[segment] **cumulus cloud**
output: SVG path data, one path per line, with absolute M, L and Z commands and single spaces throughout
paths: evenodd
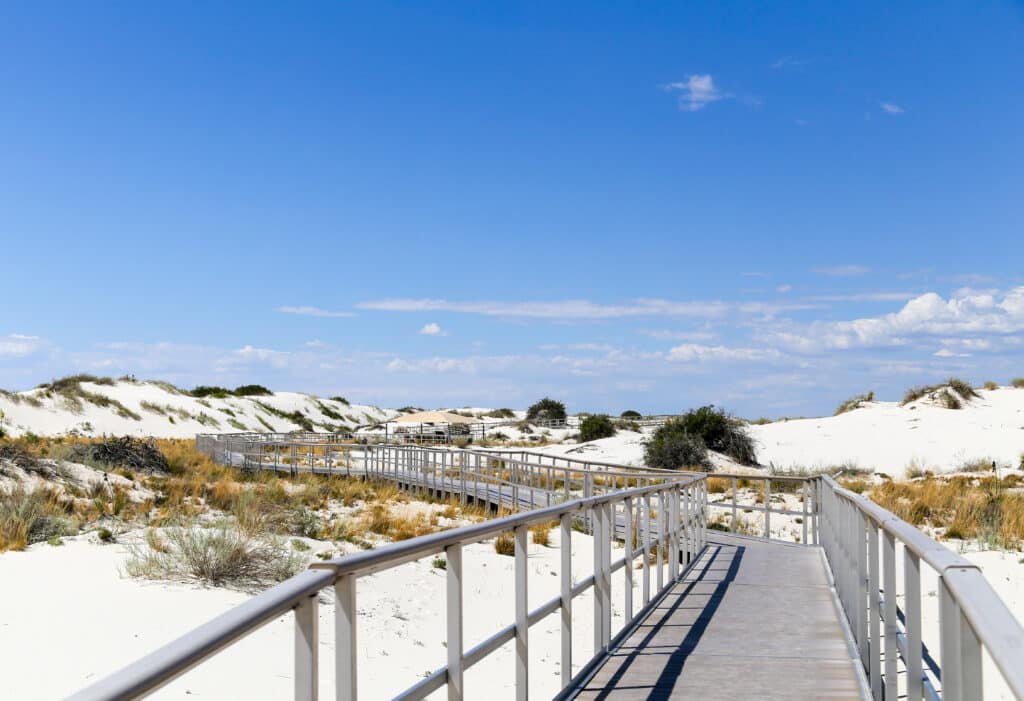
M 426 324 L 419 330 L 419 334 L 430 336 L 444 336 L 448 334 L 444 331 L 443 331 L 439 324 L 431 322 Z
M 846 321 L 815 322 L 770 331 L 762 335 L 763 340 L 795 350 L 809 352 L 833 349 L 908 345 L 914 337 L 937 336 L 976 336 L 1017 334 L 1024 331 L 1024 286 L 1007 291 L 1001 298 L 991 294 L 957 296 L 953 295 L 948 300 L 933 292 L 927 293 L 910 300 L 897 312 L 875 317 L 869 317 Z
M 709 74 L 692 74 L 684 81 L 671 82 L 663 87 L 667 92 L 680 92 L 678 103 L 681 110 L 691 112 L 699 111 L 711 103 L 730 97 L 731 95 L 723 93 L 714 85 L 713 77 Z
M 342 311 L 332 311 L 326 310 L 313 306 L 280 306 L 277 311 L 283 313 L 307 316 L 331 318 L 342 318 L 355 316 L 352 312 Z

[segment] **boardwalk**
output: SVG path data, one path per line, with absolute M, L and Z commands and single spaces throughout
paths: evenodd
M 632 699 L 858 699 L 863 698 L 850 643 L 844 632 L 819 551 L 812 549 L 715 534 L 695 566 L 635 628 L 573 697 L 581 700 Z

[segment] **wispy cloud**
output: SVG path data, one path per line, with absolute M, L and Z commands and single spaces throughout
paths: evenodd
M 899 115 L 903 114 L 905 110 L 900 106 L 893 103 L 887 102 L 883 102 L 878 106 L 886 113 L 892 115 Z
M 555 319 L 603 319 L 648 316 L 679 316 L 710 317 L 724 315 L 728 309 L 727 303 L 717 301 L 699 302 L 683 302 L 654 299 L 639 299 L 627 304 L 611 305 L 599 304 L 585 300 L 573 300 L 542 302 L 508 302 L 486 301 L 457 302 L 440 299 L 417 299 L 399 298 L 361 302 L 355 307 L 367 310 L 401 312 L 450 312 L 499 317 L 513 317 Z
M 698 344 L 683 344 L 670 349 L 667 357 L 669 360 L 686 362 L 741 361 L 747 362 L 773 360 L 781 357 L 781 353 L 777 349 L 745 348 L 737 348 L 722 346 L 710 346 Z
M 812 272 L 822 275 L 836 277 L 845 277 L 858 276 L 866 274 L 871 270 L 867 267 L 862 265 L 850 264 L 844 264 L 846 265 L 826 266 L 814 268 Z
M 429 336 L 446 336 L 447 332 L 444 331 L 439 324 L 431 322 L 426 324 L 419 330 L 419 334 Z
M 722 93 L 714 84 L 713 77 L 709 74 L 692 74 L 684 81 L 673 82 L 663 86 L 666 91 L 679 93 L 678 101 L 679 107 L 682 111 L 695 112 L 701 110 L 709 104 L 732 96 L 727 93 Z
M 18 334 L 11 334 L 0 338 L 0 356 L 4 355 L 13 356 L 22 356 L 29 355 L 37 351 L 44 345 L 44 341 L 40 337 Z
M 860 293 L 808 296 L 807 299 L 811 301 L 830 302 L 853 302 L 876 301 L 906 301 L 918 296 L 919 293 L 909 292 L 866 292 Z
M 790 292 L 793 289 L 791 284 L 784 284 L 776 287 L 776 292 L 783 294 Z
M 771 68 L 778 70 L 779 69 L 795 67 L 804 65 L 809 62 L 801 59 L 797 59 L 790 57 L 780 57 L 780 58 L 771 63 Z
M 313 306 L 282 306 L 277 309 L 278 312 L 298 315 L 318 317 L 339 318 L 353 317 L 355 313 L 344 311 L 332 311 L 326 310 Z

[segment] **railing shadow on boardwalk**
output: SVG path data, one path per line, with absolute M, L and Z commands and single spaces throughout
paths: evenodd
M 657 607 L 651 611 L 645 619 L 638 622 L 637 628 L 641 628 L 656 615 L 659 619 L 642 638 L 634 643 L 626 639 L 622 644 L 633 648 L 631 652 L 617 656 L 623 658 L 617 669 L 594 699 L 604 700 L 625 689 L 619 683 L 634 662 L 644 656 L 664 654 L 664 649 L 652 643 L 665 626 L 671 625 L 672 614 L 684 607 L 688 597 L 698 585 L 724 570 L 726 574 L 717 583 L 686 635 L 669 656 L 660 675 L 651 688 L 647 698 L 651 701 L 662 701 L 670 698 L 674 681 L 680 676 L 689 657 L 706 631 L 723 599 L 728 588 L 735 579 L 745 552 L 745 547 L 709 543 L 705 553 L 686 577 L 683 590 L 668 593 L 663 601 L 674 597 L 674 601 L 665 608 Z M 610 655 L 616 655 L 616 650 L 611 650 Z

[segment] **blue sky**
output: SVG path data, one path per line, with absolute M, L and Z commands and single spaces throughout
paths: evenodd
M 18 390 L 75 370 L 166 379 L 182 384 L 254 382 L 384 404 L 525 405 L 545 393 L 565 399 L 571 409 L 671 411 L 711 401 L 747 416 L 828 413 L 847 395 L 868 390 L 894 398 L 908 385 L 958 374 L 975 381 L 1024 375 L 1024 276 L 1022 256 L 1024 6 L 1010 2 L 713 4 L 535 3 L 199 4 L 75 3 L 53 6 L 7 3 L 0 12 L 0 384 Z

